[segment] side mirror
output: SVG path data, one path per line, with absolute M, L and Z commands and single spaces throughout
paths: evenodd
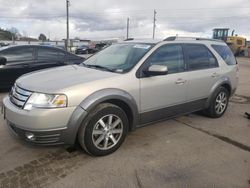
M 153 65 L 149 66 L 146 70 L 142 71 L 148 76 L 152 76 L 165 75 L 168 73 L 168 69 L 167 66 L 163 65 Z
M 4 57 L 0 57 L 0 65 L 6 65 L 7 59 Z

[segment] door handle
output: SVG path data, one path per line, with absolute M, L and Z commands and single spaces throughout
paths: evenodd
M 219 74 L 215 72 L 211 74 L 211 77 L 215 78 L 219 76 Z
M 176 82 L 175 80 L 175 84 L 180 85 L 182 85 L 186 83 L 188 81 L 180 78 L 179 79 L 178 78 Z

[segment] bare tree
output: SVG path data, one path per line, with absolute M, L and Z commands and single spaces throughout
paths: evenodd
M 41 33 L 38 38 L 38 39 L 42 41 L 46 41 L 47 38 L 45 34 Z

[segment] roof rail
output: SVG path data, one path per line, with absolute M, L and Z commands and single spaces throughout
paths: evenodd
M 217 39 L 203 38 L 196 38 L 196 40 L 203 40 L 210 41 L 223 42 L 224 44 L 224 41 L 222 40 Z
M 176 36 L 170 36 L 172 37 L 168 37 L 162 41 L 172 41 L 176 40 Z
M 204 38 L 189 37 L 182 37 L 173 36 L 169 37 L 163 40 L 164 41 L 170 41 L 185 40 L 194 40 L 209 41 L 224 42 L 224 41 L 216 39 Z

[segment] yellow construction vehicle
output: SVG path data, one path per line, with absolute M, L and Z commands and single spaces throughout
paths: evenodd
M 244 54 L 244 52 L 247 51 L 248 47 L 247 45 L 246 38 L 238 36 L 239 35 L 234 35 L 234 29 L 232 32 L 230 37 L 228 34 L 229 28 L 216 28 L 214 29 L 213 30 L 213 39 L 217 39 L 225 41 L 229 47 L 230 47 L 235 56 L 245 55 Z

